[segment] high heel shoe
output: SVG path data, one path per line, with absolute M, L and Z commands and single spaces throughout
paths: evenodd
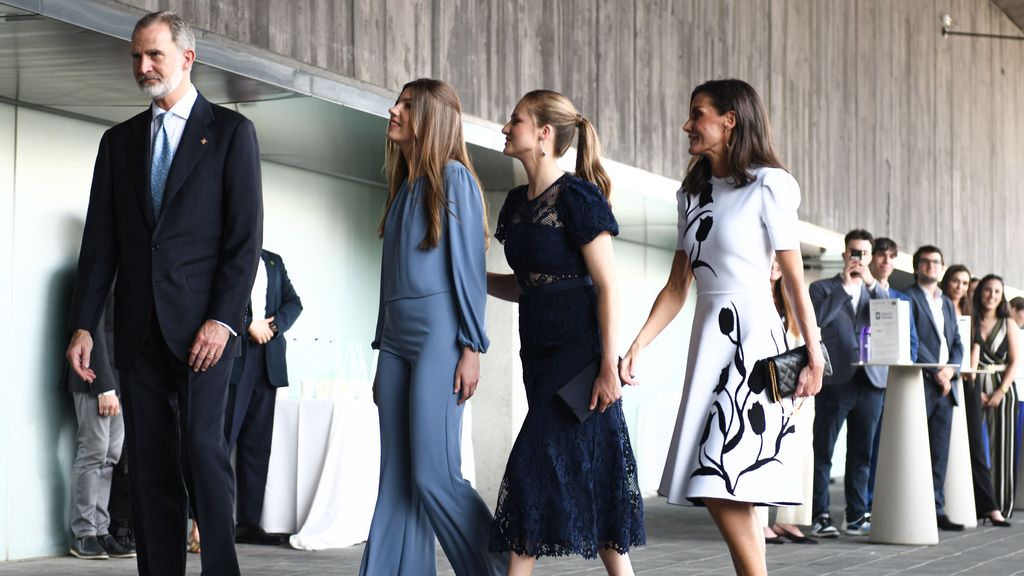
M 1007 520 L 998 520 L 987 516 L 979 519 L 982 525 L 989 523 L 995 527 L 1010 527 L 1013 525 Z

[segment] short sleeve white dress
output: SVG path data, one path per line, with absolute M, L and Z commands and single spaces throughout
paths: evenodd
M 791 399 L 770 403 L 762 386 L 748 378 L 756 360 L 786 351 L 784 330 L 771 296 L 769 278 L 773 251 L 799 249 L 797 208 L 800 202 L 799 185 L 787 171 L 776 168 L 755 168 L 750 184 L 736 189 L 727 179 L 714 178 L 698 196 L 678 191 L 679 237 L 677 248 L 688 254 L 698 293 L 681 404 L 659 491 L 676 505 L 688 500 L 699 505 L 705 497 L 773 505 L 800 504 L 803 495 Z

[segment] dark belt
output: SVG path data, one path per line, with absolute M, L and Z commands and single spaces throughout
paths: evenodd
M 588 275 L 583 277 L 572 278 L 551 283 L 527 287 L 521 287 L 521 294 L 529 296 L 555 293 L 577 288 L 588 287 L 593 286 L 593 279 Z

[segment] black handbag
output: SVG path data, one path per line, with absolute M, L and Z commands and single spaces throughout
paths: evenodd
M 758 379 L 763 386 L 768 400 L 773 403 L 778 403 L 784 398 L 791 397 L 796 391 L 800 372 L 808 363 L 808 355 L 806 346 L 799 346 L 778 355 L 758 360 L 751 371 L 750 379 Z M 824 360 L 824 376 L 831 376 L 833 372 L 829 356 L 825 346 L 822 342 L 820 346 Z
M 581 424 L 594 413 L 590 409 L 590 404 L 594 383 L 600 372 L 600 362 L 596 360 L 588 365 L 580 372 L 557 390 L 556 395 L 574 415 Z

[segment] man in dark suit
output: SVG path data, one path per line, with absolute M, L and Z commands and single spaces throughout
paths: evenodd
M 229 377 L 262 244 L 262 197 L 258 147 L 253 123 L 236 112 L 210 103 L 189 82 L 196 44 L 189 24 L 171 12 L 157 12 L 141 18 L 132 35 L 131 52 L 136 82 L 154 101 L 146 111 L 108 130 L 102 138 L 96 162 L 70 317 L 73 334 L 66 355 L 74 371 L 88 382 L 96 377 L 90 366 L 92 336 L 115 275 L 115 355 L 123 397 L 128 456 L 132 464 L 133 512 L 140 574 L 185 574 L 186 503 L 191 499 L 204 530 L 203 573 L 224 576 L 238 575 L 230 497 L 231 469 L 223 429 Z
M 292 325 L 302 311 L 301 301 L 290 281 L 283 261 L 279 255 L 263 250 L 246 317 L 247 338 L 242 339 L 240 356 L 236 359 L 232 374 L 225 420 L 225 431 L 229 449 L 236 447 L 235 466 L 237 520 L 236 543 L 276 545 L 284 542 L 280 536 L 266 533 L 260 526 L 271 448 L 277 388 L 289 386 L 286 361 L 286 341 L 284 334 Z
M 867 265 L 872 251 L 872 237 L 869 232 L 857 229 L 845 236 L 844 267 L 841 273 L 832 278 L 818 280 L 810 285 L 809 291 L 821 332 L 821 337 L 832 359 L 833 375 L 824 379 L 822 389 L 815 401 L 814 441 L 814 478 L 811 535 L 822 538 L 834 538 L 839 534 L 830 517 L 829 479 L 835 444 L 844 422 L 847 426 L 847 455 L 844 490 L 846 499 L 846 533 L 853 535 L 869 534 L 870 528 L 870 513 L 867 500 L 867 491 L 874 431 L 881 413 L 884 389 L 886 382 L 885 374 L 873 368 L 853 366 L 859 359 L 861 331 L 870 326 L 869 299 L 887 297 L 871 274 Z
M 910 298 L 919 341 L 917 363 L 961 365 L 964 350 L 959 334 L 954 306 L 949 298 L 943 295 L 938 285 L 943 263 L 942 252 L 936 246 L 922 246 L 912 255 L 916 283 L 906 290 Z M 930 447 L 933 472 L 934 494 L 938 527 L 945 530 L 963 530 L 964 526 L 950 521 L 944 510 L 944 486 L 947 466 L 953 409 L 960 402 L 953 382 L 958 376 L 958 369 L 950 366 L 939 369 L 931 368 L 923 369 Z

